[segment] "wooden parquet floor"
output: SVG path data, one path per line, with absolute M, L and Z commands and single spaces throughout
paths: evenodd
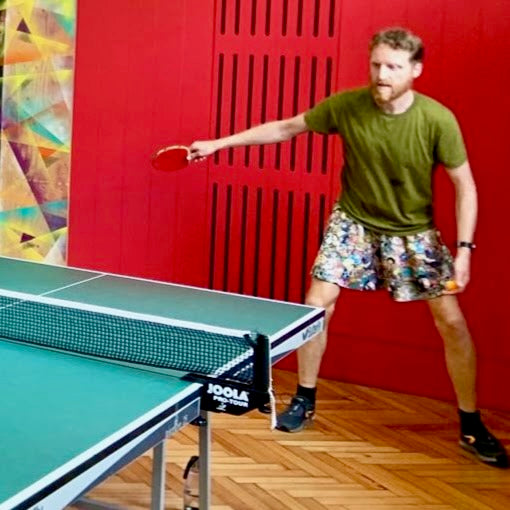
M 268 417 L 256 412 L 240 417 L 213 414 L 213 510 L 510 510 L 510 470 L 499 470 L 479 463 L 457 446 L 457 422 L 455 406 L 449 403 L 321 379 L 319 387 L 318 413 L 313 427 L 297 434 L 288 434 L 270 430 Z M 132 510 L 149 508 L 151 460 L 147 454 L 93 491 L 91 496 L 123 505 Z M 196 453 L 197 429 L 189 426 L 168 441 L 167 490 L 167 510 L 182 509 L 182 470 L 190 456 Z M 489 427 L 510 448 L 510 413 L 484 411 L 484 418 Z M 275 385 L 281 398 L 283 392 L 291 394 L 295 387 L 295 374 L 275 370 Z

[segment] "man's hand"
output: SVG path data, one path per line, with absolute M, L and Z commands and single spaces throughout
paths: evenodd
M 470 278 L 470 271 L 471 253 L 468 248 L 459 248 L 456 255 L 454 263 L 454 280 L 456 285 L 454 289 L 448 290 L 443 293 L 447 294 L 456 294 L 464 291 L 469 282 Z
M 216 140 L 209 140 L 205 141 L 197 141 L 193 142 L 189 148 L 190 152 L 189 160 L 191 161 L 195 160 L 198 161 L 202 161 L 207 157 L 214 153 L 220 148 Z

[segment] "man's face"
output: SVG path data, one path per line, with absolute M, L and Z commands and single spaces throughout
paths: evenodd
M 375 47 L 372 51 L 370 57 L 370 73 L 371 91 L 375 101 L 379 105 L 383 105 L 391 102 L 400 97 L 412 88 L 413 80 L 421 74 L 423 64 L 410 61 L 410 54 L 407 50 L 393 49 L 384 43 Z

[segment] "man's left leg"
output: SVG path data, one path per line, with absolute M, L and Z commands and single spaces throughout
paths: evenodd
M 435 324 L 444 342 L 445 356 L 447 368 L 457 398 L 461 428 L 460 445 L 467 450 L 475 454 L 481 460 L 488 464 L 500 467 L 508 467 L 508 459 L 504 448 L 501 444 L 486 428 L 482 423 L 476 403 L 476 358 L 474 345 L 465 319 L 456 296 L 452 295 L 444 295 L 427 301 L 434 319 Z

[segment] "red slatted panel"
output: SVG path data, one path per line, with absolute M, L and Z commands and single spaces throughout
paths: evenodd
M 217 154 L 211 165 L 211 182 L 217 198 L 211 223 L 214 250 L 209 268 L 209 282 L 212 287 L 302 302 L 309 279 L 308 272 L 322 235 L 326 209 L 333 198 L 328 189 L 333 173 L 338 180 L 338 167 L 334 168 L 332 143 L 320 135 L 301 136 L 289 143 L 269 146 L 230 150 Z M 334 26 L 336 2 L 308 0 L 297 2 L 245 1 L 224 0 L 217 4 L 217 23 L 215 77 L 213 96 L 215 126 L 213 130 L 215 136 L 223 136 L 267 121 L 289 117 L 304 111 L 331 92 L 336 69 L 338 40 Z M 323 207 L 320 226 L 316 214 Z

